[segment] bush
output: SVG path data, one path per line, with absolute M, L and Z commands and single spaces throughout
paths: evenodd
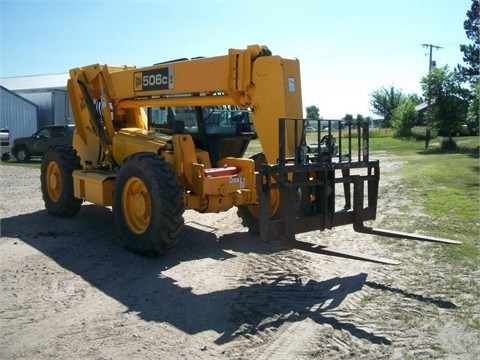
M 416 103 L 414 100 L 407 99 L 402 102 L 394 109 L 391 122 L 393 127 L 394 127 L 401 136 L 410 135 L 410 130 L 416 123 L 418 119 L 417 111 L 415 109 Z
M 409 139 L 411 138 L 413 134 L 411 129 L 409 128 L 400 128 L 402 129 L 397 129 L 394 134 L 394 137 L 397 138 L 405 138 Z
M 417 141 L 425 141 L 426 137 L 427 127 L 416 126 L 409 129 L 397 130 L 394 135 L 395 138 L 406 139 L 410 140 L 411 139 Z M 430 135 L 430 139 L 433 139 L 437 137 L 437 133 L 435 131 L 431 131 Z
M 446 137 L 448 138 L 443 138 L 442 142 L 441 140 L 440 148 L 444 150 L 450 150 L 457 149 L 457 144 L 453 138 L 450 138 Z

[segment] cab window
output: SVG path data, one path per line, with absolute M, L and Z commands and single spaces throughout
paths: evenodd
M 49 138 L 51 136 L 51 132 L 50 128 L 43 128 L 35 134 L 35 137 L 38 138 Z
M 198 126 L 194 107 L 186 106 L 188 107 L 157 107 L 149 108 L 148 115 L 149 113 L 149 119 L 151 126 L 159 130 L 166 129 L 173 130 L 177 129 L 178 130 L 173 132 L 198 133 Z
M 227 135 L 232 134 L 236 134 L 237 130 L 237 124 L 243 121 L 244 115 L 247 112 L 239 110 L 236 106 L 225 106 L 203 107 L 203 116 L 205 120 L 205 126 L 207 134 L 225 134 Z

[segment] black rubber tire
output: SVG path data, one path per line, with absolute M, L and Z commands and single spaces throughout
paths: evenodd
M 74 197 L 73 182 L 72 172 L 76 169 L 81 169 L 80 161 L 74 149 L 70 146 L 55 145 L 49 148 L 46 152 L 42 160 L 41 169 L 41 188 L 46 210 L 51 214 L 58 217 L 70 217 L 74 216 L 79 212 L 83 200 Z
M 171 165 L 163 157 L 150 153 L 143 152 L 131 155 L 124 160 L 118 173 L 115 183 L 113 202 L 113 210 L 117 227 L 124 240 L 124 245 L 133 252 L 146 256 L 158 256 L 176 244 L 179 239 L 183 229 L 184 223 L 183 212 L 184 214 L 183 193 L 177 174 L 173 172 Z
M 31 155 L 27 147 L 23 146 L 20 146 L 17 150 L 16 148 L 14 155 L 16 159 L 20 162 L 29 162 Z
M 237 211 L 237 215 L 242 221 L 242 225 L 247 228 L 248 228 L 249 233 L 253 234 L 254 235 L 260 235 L 260 233 L 259 218 L 253 214 L 248 206 L 238 206 Z

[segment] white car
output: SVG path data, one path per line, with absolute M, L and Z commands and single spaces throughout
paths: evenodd
M 5 128 L 0 128 L 0 146 L 1 160 L 4 161 L 9 160 L 10 156 L 11 149 L 10 140 L 10 133 L 9 129 Z

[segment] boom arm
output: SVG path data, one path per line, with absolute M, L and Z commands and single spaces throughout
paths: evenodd
M 127 67 L 110 67 L 98 64 L 71 70 L 69 86 L 79 136 L 85 144 L 95 143 L 94 147 L 110 162 L 110 148 L 115 131 L 115 124 L 122 124 L 121 127 L 147 128 L 146 120 L 141 108 L 146 107 L 235 105 L 243 109 L 250 108 L 254 125 L 268 162 L 274 163 L 278 158 L 278 118 L 302 118 L 302 112 L 299 61 L 295 59 L 284 59 L 278 56 L 272 56 L 268 48 L 257 45 L 253 45 L 244 50 L 230 49 L 228 55 L 215 57 L 165 63 L 143 68 Z M 289 135 L 287 139 L 286 156 L 294 155 L 295 138 Z M 99 112 L 88 98 L 88 93 L 90 98 L 101 100 Z M 291 127 L 287 134 L 296 134 Z

